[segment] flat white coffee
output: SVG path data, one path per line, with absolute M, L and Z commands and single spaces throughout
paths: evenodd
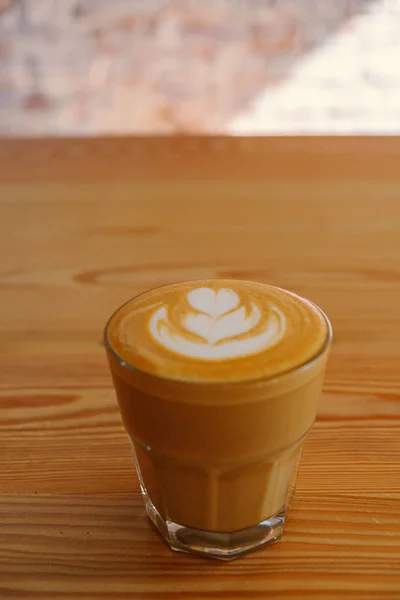
M 132 299 L 112 317 L 108 329 L 109 343 L 121 360 L 148 373 L 167 378 L 207 382 L 244 381 L 277 375 L 306 363 L 322 349 L 328 337 L 328 325 L 321 311 L 311 303 L 289 292 L 261 283 L 237 280 L 206 280 L 177 283 L 152 290 Z

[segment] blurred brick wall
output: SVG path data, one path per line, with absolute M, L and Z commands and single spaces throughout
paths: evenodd
M 247 105 L 266 86 L 278 86 L 304 54 L 320 44 L 341 28 L 351 26 L 352 16 L 363 12 L 370 4 L 369 0 L 188 0 L 172 2 L 158 0 L 0 0 L 0 133 L 8 135 L 126 133 L 132 132 L 223 131 L 226 123 Z

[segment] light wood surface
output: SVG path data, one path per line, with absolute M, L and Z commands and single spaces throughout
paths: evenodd
M 1 353 L 0 448 L 0 598 L 49 600 L 194 599 L 396 599 L 400 598 L 400 138 L 219 139 L 160 139 L 0 141 L 0 349 Z M 294 503 L 282 543 L 227 564 L 171 553 L 145 517 L 127 438 L 122 428 L 101 342 L 103 324 L 113 310 L 132 295 L 163 282 L 212 276 L 253 278 L 286 287 L 316 301 L 330 315 L 336 334 L 317 422 L 306 444 Z

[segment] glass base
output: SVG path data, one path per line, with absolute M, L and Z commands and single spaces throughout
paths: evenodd
M 279 541 L 282 535 L 285 518 L 285 510 L 283 509 L 271 517 L 249 528 L 230 533 L 219 533 L 193 529 L 168 520 L 163 519 L 146 494 L 145 499 L 146 512 L 148 516 L 172 550 L 200 555 L 225 561 L 230 561 L 264 546 Z

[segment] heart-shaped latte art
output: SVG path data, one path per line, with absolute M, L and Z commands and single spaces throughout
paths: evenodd
M 172 307 L 162 306 L 155 311 L 149 321 L 149 327 L 152 337 L 165 348 L 182 355 L 208 360 L 221 360 L 254 354 L 276 343 L 282 337 L 284 318 L 278 311 L 271 309 L 268 318 L 254 302 L 243 303 L 236 291 L 226 288 L 214 289 L 206 287 L 198 287 L 187 293 L 186 311 L 174 311 Z
M 240 301 L 239 296 L 232 290 L 224 288 L 216 291 L 210 288 L 196 288 L 188 293 L 188 300 L 190 304 L 196 311 L 196 313 L 191 312 L 183 317 L 182 323 L 187 330 L 199 336 L 205 340 L 211 345 L 222 340 L 245 332 L 251 329 L 258 322 L 259 314 L 256 309 L 248 319 L 246 313 L 244 306 L 234 310 L 238 305 Z
M 225 288 L 220 289 L 216 291 L 210 288 L 202 287 L 190 291 L 187 296 L 189 302 L 194 309 L 209 316 L 214 319 L 219 317 L 235 308 L 239 303 L 239 296 L 232 290 Z

